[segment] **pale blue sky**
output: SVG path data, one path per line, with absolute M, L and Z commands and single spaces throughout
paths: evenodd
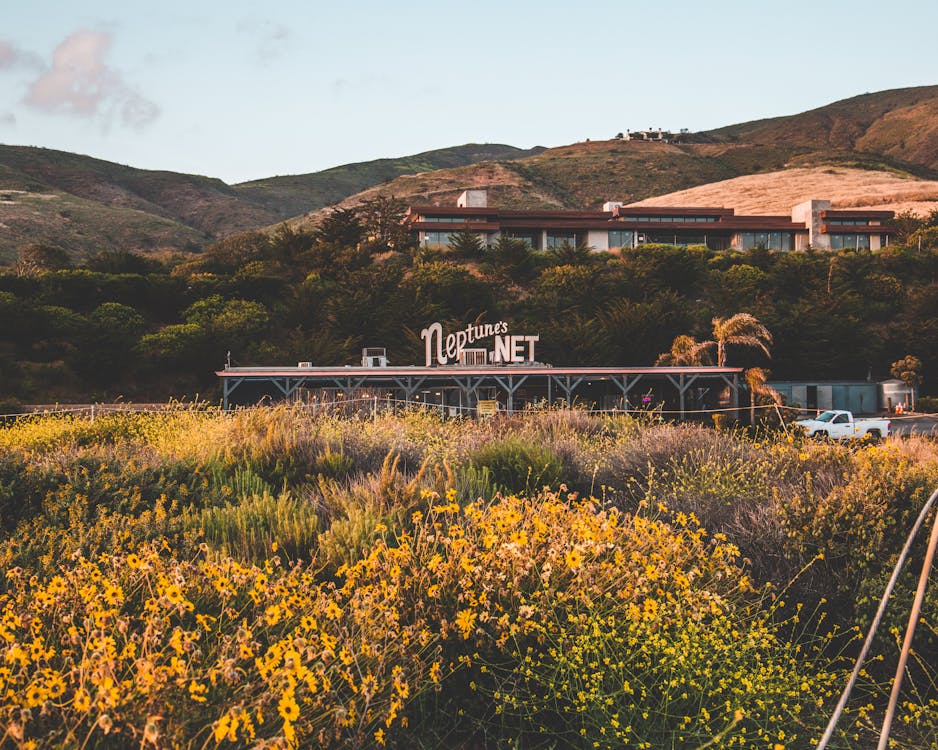
M 796 113 L 865 92 L 938 83 L 938 62 L 933 39 L 938 23 L 938 1 L 821 0 L 780 3 L 709 0 L 555 2 L 551 0 L 477 0 L 473 2 L 272 0 L 266 3 L 237 0 L 30 0 L 0 0 L 0 142 L 62 149 L 145 168 L 205 174 L 233 182 L 281 174 L 305 173 L 351 162 L 404 155 L 467 142 L 500 142 L 525 147 L 607 138 L 628 128 L 706 129 L 759 118 Z

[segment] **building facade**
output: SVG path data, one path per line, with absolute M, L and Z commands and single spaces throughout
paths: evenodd
M 485 245 L 490 245 L 502 236 L 522 239 L 535 249 L 548 250 L 566 243 L 573 245 L 584 244 L 597 251 L 651 244 L 704 245 L 714 250 L 738 249 L 745 250 L 761 246 L 776 251 L 806 250 L 809 246 L 819 250 L 862 249 L 877 250 L 889 244 L 890 238 L 887 222 L 894 216 L 892 211 L 858 210 L 832 210 L 828 200 L 810 200 L 793 207 L 790 216 L 737 215 L 733 208 L 691 207 L 638 207 L 610 201 L 599 211 L 549 210 L 508 210 L 489 206 L 486 190 L 467 190 L 462 193 L 454 207 L 420 205 L 409 207 L 403 222 L 416 234 L 421 245 L 440 246 L 449 244 L 452 234 L 468 230 L 477 234 Z

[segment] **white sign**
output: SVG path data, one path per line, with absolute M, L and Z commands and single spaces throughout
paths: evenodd
M 495 363 L 518 363 L 535 361 L 535 343 L 539 341 L 539 335 L 508 335 L 508 323 L 501 321 L 496 323 L 470 324 L 466 328 L 444 336 L 441 323 L 436 322 L 421 331 L 421 337 L 425 343 L 426 366 L 445 365 L 460 361 L 462 352 L 471 344 L 481 340 L 494 337 L 494 349 L 491 354 L 491 361 Z

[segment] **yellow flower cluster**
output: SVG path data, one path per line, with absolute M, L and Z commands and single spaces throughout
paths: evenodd
M 63 746 L 136 745 L 160 747 L 185 745 L 209 727 L 215 743 L 241 746 L 262 738 L 286 745 L 358 746 L 377 732 L 399 728 L 405 702 L 440 679 L 434 639 L 426 625 L 409 617 L 393 581 L 351 587 L 318 581 L 310 568 L 283 569 L 275 558 L 262 566 L 245 565 L 229 558 L 204 555 L 193 561 L 179 561 L 150 547 L 125 555 L 80 558 L 44 583 L 16 569 L 7 571 L 7 592 L 0 600 L 0 732 L 22 747 L 33 741 Z

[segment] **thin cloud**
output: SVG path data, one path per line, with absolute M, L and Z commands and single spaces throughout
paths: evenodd
M 88 118 L 100 118 L 106 125 L 117 119 L 127 126 L 141 128 L 153 122 L 160 114 L 159 107 L 128 86 L 117 71 L 107 65 L 105 58 L 111 43 L 110 34 L 82 29 L 63 40 L 54 51 L 52 65 L 33 81 L 26 96 L 26 103 L 38 110 L 52 114 L 65 114 Z
M 367 75 L 353 80 L 346 78 L 337 78 L 332 81 L 331 86 L 333 97 L 336 99 L 343 99 L 347 94 L 380 88 L 383 89 L 391 85 L 391 81 L 387 76 L 379 75 Z
M 262 62 L 267 62 L 281 56 L 286 50 L 291 38 L 291 32 L 286 26 L 269 21 L 250 18 L 245 18 L 237 23 L 237 32 L 253 37 L 255 45 L 255 52 Z
M 0 126 L 5 126 L 14 127 L 16 124 L 16 117 L 14 113 L 10 112 L 0 112 Z
M 0 71 L 5 70 L 10 70 L 16 68 L 41 68 L 42 64 L 40 58 L 35 54 L 22 49 L 18 47 L 8 40 L 0 39 Z

